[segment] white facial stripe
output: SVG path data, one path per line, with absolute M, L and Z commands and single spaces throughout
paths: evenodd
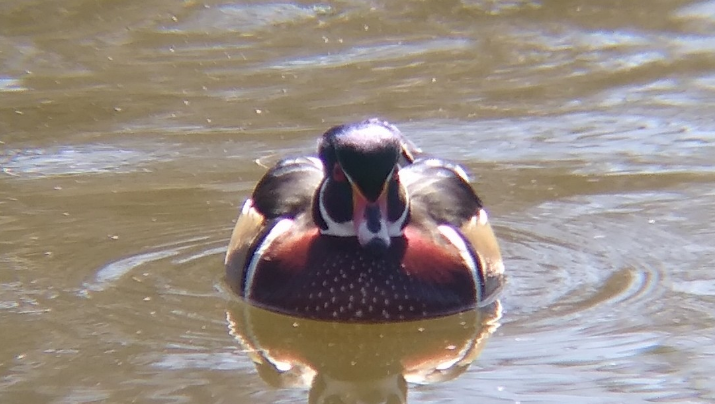
M 386 179 L 390 179 L 393 175 L 395 171 L 398 167 L 398 165 L 397 165 L 395 166 L 394 166 L 386 178 Z
M 343 174 L 346 178 L 347 180 L 350 184 L 354 184 L 354 182 L 352 178 L 348 173 L 343 170 L 342 169 L 342 165 L 340 169 L 342 170 Z
M 324 181 L 320 188 L 319 201 L 319 208 L 321 216 L 328 226 L 328 230 L 320 229 L 321 233 L 327 235 L 347 237 L 356 235 L 354 225 L 352 219 L 346 222 L 339 223 L 334 221 L 330 216 L 325 208 L 323 201 L 324 192 L 326 187 L 327 181 Z
M 343 173 L 351 185 L 354 185 L 354 181 L 353 180 L 347 172 L 343 171 Z M 391 178 L 397 166 L 394 166 L 386 178 L 387 179 Z M 383 190 L 384 192 L 384 188 L 383 186 Z
M 407 189 L 403 185 L 403 189 L 405 193 L 405 197 L 407 204 L 400 217 L 396 221 L 388 223 L 388 234 L 393 237 L 397 237 L 402 236 L 403 232 L 403 225 L 407 218 L 409 210 L 409 195 Z
M 273 226 L 273 227 L 263 240 L 259 247 L 254 254 L 246 270 L 246 283 L 243 293 L 246 299 L 250 299 L 256 269 L 259 262 L 272 243 L 280 236 L 290 230 L 294 223 L 294 220 L 285 218 L 281 220 Z
M 475 288 L 475 295 L 478 301 L 481 300 L 479 284 L 481 278 L 478 272 L 478 267 L 474 256 L 472 255 L 463 238 L 454 228 L 446 225 L 441 225 L 437 228 L 443 236 L 452 244 L 456 247 L 460 255 L 460 256 L 471 272 Z
M 326 180 L 321 186 L 319 193 L 319 211 L 328 228 L 326 229 L 320 229 L 321 234 L 334 236 L 347 237 L 351 237 L 358 236 L 361 243 L 376 237 L 383 239 L 389 244 L 389 237 L 399 237 L 403 235 L 403 225 L 406 220 L 408 215 L 409 207 L 404 210 L 399 218 L 393 222 L 387 221 L 383 219 L 380 231 L 374 233 L 367 229 L 367 225 L 364 221 L 356 233 L 354 222 L 351 220 L 344 222 L 337 222 L 332 220 L 325 207 L 323 201 L 323 197 L 327 184 Z M 406 188 L 403 187 L 408 201 L 409 199 Z M 346 177 L 352 184 L 352 181 L 346 172 Z M 394 167 L 393 170 L 390 175 L 394 172 Z

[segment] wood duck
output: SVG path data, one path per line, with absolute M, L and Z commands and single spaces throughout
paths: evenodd
M 373 118 L 365 121 L 332 127 L 319 139 L 318 156 L 283 159 L 267 171 L 241 209 L 226 254 L 226 279 L 231 289 L 251 304 L 285 314 L 322 320 L 360 322 L 387 322 L 441 316 L 492 304 L 504 282 L 504 268 L 499 248 L 481 201 L 474 191 L 462 167 L 438 159 L 426 157 L 391 124 Z

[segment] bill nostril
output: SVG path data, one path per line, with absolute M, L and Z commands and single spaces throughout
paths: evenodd
M 370 232 L 374 233 L 378 233 L 381 229 L 382 225 L 381 214 L 379 207 L 376 203 L 375 205 L 368 205 L 365 209 L 365 218 L 367 227 Z

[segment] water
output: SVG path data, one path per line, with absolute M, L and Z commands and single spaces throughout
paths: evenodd
M 409 383 L 409 403 L 544 402 L 707 402 L 715 400 L 715 1 L 490 1 L 194 2 L 155 1 L 7 1 L 0 5 L 0 402 L 89 403 L 98 402 L 231 403 L 307 402 L 306 378 L 313 372 L 362 381 L 349 389 L 354 394 L 398 385 L 401 372 Z M 341 365 L 328 366 L 331 355 L 298 341 L 307 324 L 286 323 L 287 340 L 256 339 L 280 352 L 277 370 L 286 370 L 293 359 L 292 379 L 276 384 L 275 375 L 253 363 L 266 353 L 247 337 L 250 327 L 235 327 L 244 312 L 221 285 L 223 255 L 238 208 L 264 170 L 255 160 L 274 161 L 278 156 L 310 153 L 327 127 L 378 115 L 393 122 L 423 149 L 466 165 L 488 207 L 510 278 L 501 300 L 501 314 L 471 323 L 467 334 L 449 333 L 453 341 L 428 332 L 416 352 L 394 351 L 386 360 L 345 359 L 370 364 L 347 376 Z M 421 334 L 409 325 L 376 332 L 408 339 Z M 378 341 L 373 349 L 344 349 L 355 356 L 391 346 Z M 322 329 L 327 346 L 342 330 Z M 372 329 L 354 344 L 370 344 Z M 426 330 L 441 330 L 443 325 L 425 325 Z

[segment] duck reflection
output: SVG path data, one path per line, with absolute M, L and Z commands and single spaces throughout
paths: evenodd
M 395 404 L 407 402 L 408 383 L 419 384 L 432 384 L 454 379 L 463 373 L 480 353 L 489 335 L 497 329 L 502 307 L 498 301 L 486 309 L 472 310 L 441 318 L 409 322 L 374 324 L 334 323 L 288 316 L 264 310 L 235 300 L 227 309 L 229 330 L 252 360 L 261 378 L 271 386 L 281 388 L 309 388 L 308 404 Z

